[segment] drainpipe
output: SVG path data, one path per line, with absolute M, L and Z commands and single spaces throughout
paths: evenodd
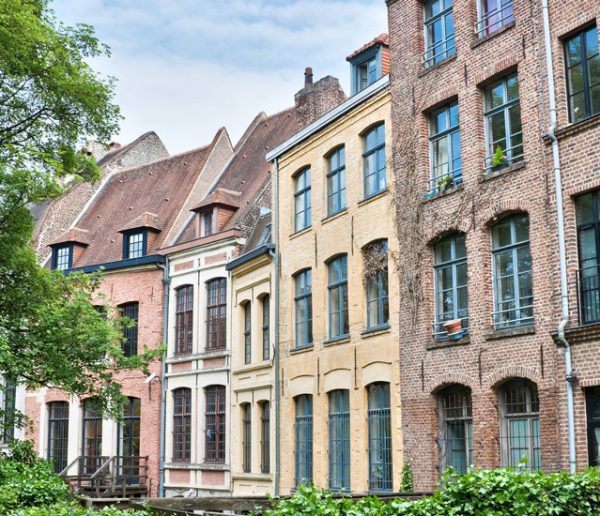
M 275 379 L 275 465 L 274 488 L 274 496 L 279 496 L 280 474 L 280 417 L 279 354 L 279 272 L 280 265 L 279 242 L 279 205 L 278 201 L 279 179 L 279 175 L 278 158 L 274 159 L 274 201 L 273 222 L 275 230 L 271 233 L 275 236 L 275 248 L 273 253 L 275 265 L 275 274 L 274 297 L 275 311 L 274 316 L 274 357 Z
M 166 429 L 165 425 L 166 417 L 166 397 L 167 381 L 166 377 L 167 367 L 166 363 L 167 353 L 165 350 L 162 357 L 161 390 L 161 409 L 160 432 L 160 447 L 159 470 L 159 497 L 164 497 L 165 463 L 165 433 Z M 168 322 L 169 298 L 170 283 L 169 272 L 169 260 L 167 256 L 165 265 L 159 265 L 163 270 L 164 303 L 163 324 L 163 344 L 167 344 Z
M 548 133 L 552 143 L 552 150 L 558 230 L 560 275 L 561 309 L 562 317 L 557 329 L 559 341 L 563 344 L 565 352 L 565 372 L 567 403 L 569 460 L 569 473 L 576 473 L 575 427 L 574 420 L 574 388 L 575 376 L 571 361 L 571 347 L 565 336 L 565 328 L 569 320 L 569 306 L 564 222 L 561 169 L 559 150 L 559 144 L 555 133 L 557 125 L 557 118 L 555 90 L 548 5 L 548 0 L 542 0 L 542 9 L 544 36 L 544 40 L 549 96 L 550 127 Z

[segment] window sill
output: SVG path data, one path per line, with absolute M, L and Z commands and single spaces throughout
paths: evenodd
M 323 346 L 327 347 L 350 342 L 350 334 L 346 334 L 331 338 L 323 342 Z
M 229 471 L 231 467 L 227 464 L 223 463 L 208 463 L 204 462 L 206 463 L 201 463 L 198 465 L 199 469 L 205 470 L 222 471 Z
M 289 235 L 289 238 L 290 240 L 301 236 L 302 235 L 308 233 L 312 228 L 312 224 L 301 230 L 295 232 Z
M 506 32 L 515 27 L 516 23 L 517 22 L 513 21 L 487 35 L 482 37 L 475 36 L 477 39 L 471 43 L 471 48 L 473 49 L 498 36 Z
M 435 70 L 436 70 L 450 62 L 456 60 L 457 56 L 456 53 L 453 55 L 448 57 L 441 61 L 437 63 L 427 67 L 423 64 L 421 69 L 418 73 L 418 79 L 426 75 Z
M 234 374 L 248 372 L 265 369 L 271 368 L 271 360 L 264 360 L 264 361 L 241 365 L 233 368 L 232 373 Z
M 362 206 L 368 204 L 381 198 L 386 196 L 389 191 L 386 187 L 386 189 L 366 197 L 358 202 L 358 206 Z
M 457 340 L 448 339 L 440 340 L 433 340 L 429 341 L 426 347 L 427 350 L 440 349 L 449 348 L 453 347 L 466 345 L 470 344 L 470 337 L 468 334 Z
M 484 337 L 486 341 L 520 336 L 525 335 L 536 334 L 535 325 L 530 325 L 511 328 L 496 330 L 488 334 Z
M 560 139 L 577 134 L 588 129 L 590 129 L 600 125 L 600 113 L 598 113 L 578 122 L 572 123 L 568 125 L 557 130 L 555 134 L 556 138 L 560 140 Z M 550 144 L 552 140 L 547 134 L 542 137 L 546 144 Z
M 312 344 L 308 344 L 310 345 L 306 345 L 299 347 L 290 348 L 289 352 L 291 353 L 289 354 L 299 354 L 305 352 L 310 351 L 314 349 L 314 345 Z
M 464 190 L 464 183 L 462 182 L 455 186 L 447 188 L 444 191 L 428 196 L 430 194 L 424 194 L 424 198 L 420 202 L 425 203 L 430 202 L 453 194 L 454 193 Z
M 166 360 L 167 364 L 186 362 L 196 360 L 225 357 L 229 355 L 228 349 L 224 348 L 223 349 L 206 351 L 199 353 L 195 353 L 183 355 L 173 355 Z
M 372 337 L 378 335 L 389 333 L 391 330 L 391 325 L 387 324 L 376 326 L 362 330 L 360 334 L 362 338 L 367 338 Z
M 273 478 L 271 474 L 255 473 L 245 473 L 239 472 L 241 473 L 235 473 L 231 475 L 233 480 L 250 480 L 263 481 L 267 482 L 272 481 Z
M 564 330 L 568 341 L 571 345 L 575 345 L 593 341 L 595 342 L 600 339 L 600 323 L 594 323 L 569 327 Z M 551 333 L 551 334 L 556 344 L 562 347 L 563 343 L 558 340 L 558 336 L 556 331 Z
M 341 217 L 341 216 L 346 214 L 348 210 L 347 207 L 346 207 L 322 219 L 321 218 L 321 223 L 324 224 L 331 221 Z
M 495 171 L 491 170 L 492 171 L 486 173 L 481 177 L 479 179 L 479 184 L 505 175 L 522 169 L 526 167 L 527 161 L 520 161 L 509 166 L 505 166 Z

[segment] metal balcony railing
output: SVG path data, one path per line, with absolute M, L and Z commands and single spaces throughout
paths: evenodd
M 429 191 L 431 195 L 443 192 L 447 189 L 457 186 L 463 182 L 462 175 L 462 169 L 460 168 L 448 172 L 444 172 L 438 175 L 434 175 L 429 181 Z
M 600 322 L 600 276 L 597 266 L 588 268 L 577 270 L 576 280 L 577 290 L 578 310 L 579 324 L 583 325 L 596 323 Z
M 492 325 L 495 330 L 502 330 L 531 325 L 534 323 L 533 310 L 533 306 L 531 298 L 526 298 L 530 303 L 526 305 L 521 303 L 518 308 L 512 307 L 492 312 Z
M 489 156 L 485 158 L 484 166 L 486 174 L 499 170 L 505 167 L 510 166 L 522 161 L 524 156 L 523 151 L 523 145 L 519 144 L 510 148 L 505 149 L 503 153 L 503 158 L 500 163 L 496 163 L 494 155 Z
M 512 2 L 508 2 L 498 8 L 491 10 L 483 14 L 475 24 L 475 31 L 478 37 L 481 38 L 490 34 L 510 23 L 514 21 L 513 9 Z

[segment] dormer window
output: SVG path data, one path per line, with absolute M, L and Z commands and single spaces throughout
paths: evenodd
M 351 65 L 351 90 L 353 95 L 361 91 L 369 86 L 385 75 L 389 73 L 389 51 L 388 38 L 387 34 L 382 34 L 347 57 Z
M 73 245 L 65 245 L 61 246 L 54 247 L 52 255 L 52 269 L 61 270 L 66 270 L 72 268 L 73 262 Z
M 375 55 L 373 57 L 362 63 L 356 66 L 357 72 L 358 89 L 359 91 L 365 88 L 372 83 L 376 81 L 377 77 L 377 59 Z
M 147 254 L 147 231 L 143 230 L 139 231 L 135 231 L 124 233 L 124 240 L 123 259 L 133 259 L 142 257 Z
M 213 227 L 213 211 L 211 210 L 202 214 L 201 236 L 208 236 L 214 234 Z

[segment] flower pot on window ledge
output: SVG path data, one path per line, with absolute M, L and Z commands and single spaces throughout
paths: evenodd
M 462 337 L 462 319 L 456 319 L 448 321 L 443 324 L 444 329 L 446 330 L 449 338 L 453 339 L 457 339 Z

